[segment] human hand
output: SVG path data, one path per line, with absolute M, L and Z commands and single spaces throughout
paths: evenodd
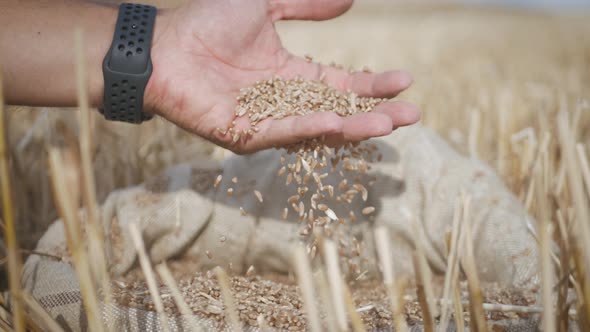
M 282 45 L 273 23 L 279 20 L 301 19 L 306 20 L 324 20 L 339 16 L 350 8 L 353 0 L 223 0 L 217 1 L 195 0 L 179 8 L 162 12 L 157 21 L 152 50 L 153 74 L 146 88 L 145 107 L 183 128 L 238 153 L 248 153 L 268 148 L 287 145 L 306 139 L 325 136 L 332 142 L 358 141 L 391 133 L 395 128 L 415 123 L 420 118 L 416 107 L 406 102 L 386 102 L 375 108 L 372 112 L 343 118 L 333 113 L 317 113 L 312 115 L 291 117 L 278 120 L 266 119 L 257 125 L 260 130 L 257 134 L 232 144 L 231 135 L 219 133 L 216 128 L 226 128 L 234 118 L 234 111 L 239 90 L 258 81 L 278 76 L 286 79 L 300 76 L 309 79 L 319 79 L 323 72 L 327 84 L 342 90 L 350 90 L 363 96 L 390 98 L 409 87 L 412 81 L 410 75 L 401 71 L 392 71 L 374 74 L 361 72 L 351 74 L 347 71 L 309 62 L 288 52 Z M 248 128 L 248 120 L 240 117 L 237 121 L 236 129 Z

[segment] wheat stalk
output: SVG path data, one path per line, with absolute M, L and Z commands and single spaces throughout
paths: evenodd
M 579 143 L 576 146 L 577 153 L 580 166 L 584 180 L 587 195 L 590 197 L 590 168 L 588 162 L 588 158 L 583 144 Z
M 229 325 L 234 332 L 242 331 L 242 324 L 240 321 L 235 305 L 227 273 L 219 266 L 214 269 L 219 285 L 221 292 L 222 299 L 225 307 L 226 320 Z
M 542 298 L 544 310 L 542 318 L 543 330 L 549 332 L 554 332 L 556 328 L 556 323 L 555 319 L 556 315 L 553 297 L 553 288 L 555 281 L 552 257 L 552 243 L 553 225 L 551 222 L 548 210 L 549 205 L 547 200 L 546 193 L 541 190 L 537 190 L 536 200 L 537 204 L 537 210 L 539 210 L 539 239 L 541 264 Z M 535 175 L 539 183 L 543 184 L 542 172 L 541 168 L 536 170 Z
M 23 290 L 22 297 L 23 301 L 28 308 L 33 313 L 43 322 L 45 329 L 52 332 L 63 332 L 64 330 L 49 314 L 39 303 L 36 299 L 27 292 Z
M 399 332 L 404 332 L 408 331 L 408 327 L 406 321 L 404 313 L 403 299 L 394 279 L 394 274 L 393 259 L 391 255 L 392 250 L 389 244 L 390 238 L 387 228 L 382 226 L 375 229 L 375 239 L 377 252 L 383 276 L 383 280 L 390 300 L 391 308 L 393 315 L 395 330 Z
M 318 314 L 318 309 L 316 303 L 316 297 L 314 293 L 314 288 L 310 263 L 307 254 L 302 246 L 295 246 L 293 259 L 300 290 L 302 297 L 308 324 L 307 325 L 310 332 L 318 332 L 322 331 L 320 320 Z
M 343 278 L 342 282 L 345 302 L 347 311 L 350 318 L 352 327 L 354 332 L 366 332 L 362 319 L 359 314 L 354 303 L 351 293 Z
M 96 193 L 94 175 L 92 168 L 90 114 L 88 99 L 88 92 L 85 65 L 83 35 L 81 29 L 75 29 L 75 36 L 76 71 L 78 103 L 79 107 L 78 120 L 80 131 L 79 138 L 79 142 L 82 188 L 82 195 L 85 205 L 87 216 L 87 224 L 86 222 L 89 249 L 88 251 L 90 258 L 93 262 L 91 268 L 97 281 L 101 283 L 104 304 L 109 305 L 112 301 L 111 283 L 107 269 L 106 253 L 104 245 L 105 239 L 100 221 L 99 212 L 97 205 Z
M 2 331 L 7 331 L 12 332 L 14 331 L 13 327 L 11 323 L 13 320 L 12 315 L 8 310 L 8 308 L 6 308 L 7 304 L 1 293 L 0 295 L 0 329 L 2 329 Z
M 323 243 L 323 251 L 328 277 L 330 284 L 331 297 L 334 308 L 338 330 L 340 331 L 344 331 L 348 330 L 344 294 L 338 255 L 336 244 L 330 240 L 325 240 Z
M 150 294 L 160 321 L 160 325 L 164 332 L 170 332 L 167 315 L 164 311 L 164 307 L 159 293 L 155 275 L 152 269 L 150 261 L 146 252 L 142 237 L 136 223 L 131 223 L 128 225 L 132 242 L 138 255 L 139 262 L 145 278 L 148 288 Z
M 588 272 L 588 267 L 590 267 L 590 227 L 589 222 L 590 214 L 588 210 L 587 200 L 584 196 L 583 184 L 575 155 L 574 137 L 572 137 L 568 119 L 568 113 L 562 111 L 558 116 L 558 131 L 560 143 L 563 152 L 564 158 L 563 162 L 565 166 L 569 189 L 573 200 L 575 213 L 574 226 L 577 234 L 573 238 L 575 242 L 577 254 L 575 254 L 576 266 L 579 270 L 582 284 L 583 296 L 585 310 L 584 317 L 590 317 L 590 278 Z
M 49 153 L 49 162 L 55 200 L 61 215 L 66 231 L 66 238 L 69 250 L 74 262 L 74 266 L 78 276 L 84 305 L 88 319 L 89 326 L 91 331 L 103 331 L 104 329 L 100 316 L 100 307 L 95 287 L 93 280 L 87 252 L 82 239 L 82 233 L 80 229 L 80 222 L 76 205 L 78 199 L 76 190 L 79 186 L 78 179 L 77 167 L 72 160 L 65 164 L 61 151 L 55 148 L 50 148 Z M 67 176 L 65 173 L 66 169 L 70 172 Z
M 469 294 L 470 310 L 470 322 L 471 330 L 476 331 L 486 331 L 486 324 L 485 315 L 483 309 L 483 297 L 479 279 L 477 272 L 474 255 L 472 233 L 470 215 L 470 200 L 469 196 L 463 196 L 463 217 L 464 232 L 462 232 L 464 244 L 465 253 L 461 258 L 461 262 L 466 274 Z
M 170 291 L 179 310 L 181 314 L 185 316 L 188 321 L 189 325 L 189 330 L 195 332 L 200 332 L 201 330 L 195 316 L 190 308 L 184 299 L 172 274 L 165 262 L 162 262 L 156 266 L 156 270 L 162 280 L 166 285 Z
M 425 332 L 429 332 L 434 331 L 434 317 L 438 315 L 437 308 L 433 305 L 434 293 L 432 286 L 432 273 L 425 256 L 423 244 L 426 242 L 422 227 L 418 223 L 417 217 L 416 219 L 411 213 L 409 219 L 412 224 L 412 228 L 415 250 L 412 256 L 412 260 L 414 268 L 416 281 L 417 293 L 420 305 L 421 306 Z
M 0 65 L 0 179 L 4 228 L 4 236 L 8 257 L 9 285 L 13 300 L 12 305 L 13 321 L 14 327 L 17 332 L 25 331 L 25 322 L 24 311 L 21 296 L 20 275 L 22 267 L 22 263 L 18 251 L 18 244 L 16 236 L 15 224 L 13 196 L 11 184 L 11 178 L 9 170 L 6 126 L 5 125 L 5 115 L 3 93 L 2 67 Z
M 331 332 L 338 331 L 338 324 L 335 311 L 335 307 L 331 305 L 332 301 L 330 290 L 330 286 L 324 271 L 321 269 L 314 274 L 315 284 L 317 284 L 321 300 L 325 313 L 327 325 L 327 330 Z
M 453 279 L 458 269 L 458 260 L 457 260 L 459 240 L 460 230 L 461 210 L 460 201 L 456 200 L 454 208 L 452 229 L 450 241 L 448 242 L 447 265 L 447 270 L 445 271 L 445 275 L 443 289 L 443 301 L 449 299 L 451 295 L 451 288 L 454 286 Z M 441 319 L 437 330 L 440 332 L 446 332 L 448 324 L 450 312 L 446 302 L 443 302 L 441 309 Z

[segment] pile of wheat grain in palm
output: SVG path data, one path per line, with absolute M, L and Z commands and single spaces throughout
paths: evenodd
M 234 129 L 233 125 L 229 126 L 228 131 L 235 143 L 239 140 L 242 134 L 253 135 L 257 130 L 256 124 L 268 118 L 280 119 L 290 116 L 298 116 L 321 112 L 333 112 L 344 117 L 370 111 L 384 100 L 380 98 L 360 97 L 351 91 L 345 93 L 327 85 L 321 80 L 307 80 L 299 77 L 294 79 L 286 80 L 276 77 L 272 79 L 257 82 L 253 85 L 240 90 L 240 94 L 237 98 L 238 104 L 235 111 L 236 118 L 247 116 L 252 129 L 241 133 Z M 294 152 L 300 149 L 313 150 L 317 147 L 316 140 L 311 140 L 291 146 L 288 151 Z
M 294 154 L 294 159 L 284 155 L 280 157 L 282 166 L 276 175 L 285 177 L 285 185 L 288 189 L 295 185 L 295 189 L 287 200 L 281 217 L 284 221 L 293 212 L 303 225 L 299 233 L 303 236 L 320 233 L 328 237 L 332 236 L 335 225 L 356 221 L 357 217 L 351 209 L 346 216 L 338 216 L 330 206 L 334 204 L 351 204 L 357 195 L 363 202 L 367 201 L 368 191 L 360 179 L 367 179 L 369 186 L 376 180 L 367 178 L 370 162 L 382 159 L 375 144 L 352 142 L 333 149 L 324 143 L 322 138 L 313 138 L 286 147 L 286 154 Z M 250 121 L 250 128 L 241 132 L 234 129 L 235 121 L 228 127 L 227 131 L 232 137 L 235 144 L 243 135 L 255 135 L 258 130 L 256 125 L 267 118 L 280 119 L 290 116 L 300 116 L 318 112 L 333 112 L 343 117 L 370 111 L 384 100 L 379 98 L 361 97 L 352 92 L 343 92 L 329 86 L 322 81 L 307 80 L 300 78 L 288 80 L 273 78 L 242 89 L 235 112 L 236 118 L 245 117 Z M 313 258 L 317 250 L 316 238 L 311 237 L 308 246 L 308 251 Z M 353 247 L 352 255 L 359 255 L 360 244 L 353 238 L 349 241 Z M 370 217 L 376 209 L 371 206 L 365 206 L 362 210 L 363 216 Z M 330 175 L 339 182 L 337 186 L 329 185 L 321 182 Z M 262 195 L 256 191 L 257 198 L 262 202 Z M 350 184 L 348 178 L 353 178 Z

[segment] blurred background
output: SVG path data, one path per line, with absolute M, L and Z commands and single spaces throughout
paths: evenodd
M 519 7 L 529 9 L 540 9 L 554 11 L 567 11 L 588 10 L 590 7 L 590 1 L 586 0 L 562 0 L 564 1 L 556 0 L 448 0 L 432 1 L 427 0 L 411 1 L 400 0 L 396 2 L 431 4 L 442 3 L 451 3 L 469 5 L 498 5 L 512 7 Z M 367 1 L 381 1 L 379 0 L 364 0 Z M 395 2 L 394 0 L 390 2 Z
M 483 3 L 493 4 L 522 7 L 527 8 L 540 8 L 552 10 L 572 10 L 585 9 L 587 10 L 590 6 L 590 1 L 586 0 L 517 0 L 471 0 L 473 1 L 466 0 L 465 3 L 478 3 L 485 4 Z

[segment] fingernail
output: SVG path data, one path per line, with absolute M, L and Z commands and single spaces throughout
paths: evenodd
M 412 74 L 406 71 L 401 70 L 401 71 L 398 72 L 399 79 L 398 77 L 399 82 L 403 84 L 405 86 L 410 86 L 414 81 Z

